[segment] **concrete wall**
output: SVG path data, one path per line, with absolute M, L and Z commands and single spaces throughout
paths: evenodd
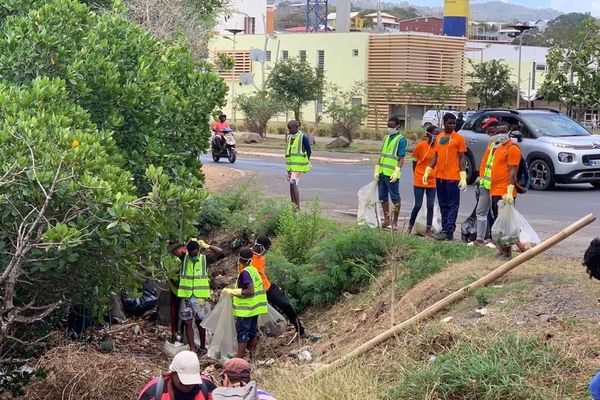
M 228 6 L 232 12 L 230 16 L 221 17 L 217 26 L 216 29 L 220 34 L 228 34 L 227 29 L 235 28 L 236 29 L 244 29 L 244 21 L 247 16 L 254 18 L 255 24 L 255 34 L 265 34 L 265 24 L 267 5 L 267 0 L 231 0 Z

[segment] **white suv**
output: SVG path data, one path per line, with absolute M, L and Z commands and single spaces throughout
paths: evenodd
M 432 125 L 438 126 L 439 128 L 443 127 L 443 115 L 447 113 L 451 113 L 457 116 L 460 111 L 452 110 L 439 110 L 431 109 L 426 112 L 423 117 L 422 122 L 422 126 L 426 128 Z

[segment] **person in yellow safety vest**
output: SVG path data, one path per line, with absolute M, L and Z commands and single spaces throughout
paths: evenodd
M 382 204 L 384 219 L 382 223 L 383 228 L 391 227 L 397 230 L 397 224 L 401 203 L 401 199 L 399 191 L 399 180 L 401 177 L 401 171 L 406 153 L 407 141 L 400 132 L 400 120 L 396 117 L 391 117 L 388 121 L 388 135 L 385 136 L 379 159 L 374 171 L 374 180 L 378 182 L 378 188 L 379 200 Z M 390 216 L 389 197 L 393 205 L 392 219 Z
M 244 268 L 239 274 L 235 288 L 227 288 L 223 289 L 222 293 L 233 297 L 233 307 L 235 319 L 236 333 L 238 345 L 237 358 L 244 358 L 247 350 L 249 351 L 251 360 L 255 357 L 258 340 L 258 316 L 264 314 L 268 314 L 267 298 L 263 283 L 258 271 L 251 263 L 253 255 L 253 251 L 248 247 L 243 247 L 240 249 L 238 261 Z
M 200 253 L 200 249 L 207 249 L 218 255 L 222 254 L 222 250 L 218 247 L 209 245 L 201 240 L 194 239 L 189 241 L 186 247 L 188 252 L 180 254 L 181 265 L 178 285 L 176 291 L 177 297 L 180 298 L 179 319 L 184 323 L 187 341 L 191 351 L 196 352 L 194 337 L 193 322 L 194 321 L 199 332 L 200 344 L 199 353 L 206 353 L 206 331 L 200 324 L 210 310 L 208 301 L 211 297 L 206 256 Z
M 286 180 L 290 185 L 290 192 L 291 200 L 299 209 L 300 205 L 300 199 L 298 186 L 300 179 L 302 173 L 308 172 L 311 168 L 310 158 L 311 156 L 311 147 L 309 137 L 300 130 L 300 122 L 293 120 L 288 122 L 288 130 L 287 145 L 285 154 L 286 162 Z

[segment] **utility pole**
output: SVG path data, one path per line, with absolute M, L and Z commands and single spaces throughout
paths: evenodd
M 519 37 L 519 54 L 518 59 L 517 82 L 516 105 L 516 109 L 520 107 L 520 101 L 521 97 L 520 93 L 521 75 L 522 48 L 522 41 L 523 33 L 535 27 L 524 24 L 518 24 L 516 25 L 512 25 L 507 27 L 513 29 L 512 33 L 513 33 L 512 37 Z

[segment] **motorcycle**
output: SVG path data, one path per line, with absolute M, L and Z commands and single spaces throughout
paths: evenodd
M 235 147 L 236 143 L 231 129 L 224 129 L 223 131 L 215 133 L 212 139 L 211 144 L 211 150 L 212 158 L 214 162 L 219 162 L 221 157 L 226 157 L 230 163 L 234 163 L 236 160 L 236 156 L 237 156 Z

